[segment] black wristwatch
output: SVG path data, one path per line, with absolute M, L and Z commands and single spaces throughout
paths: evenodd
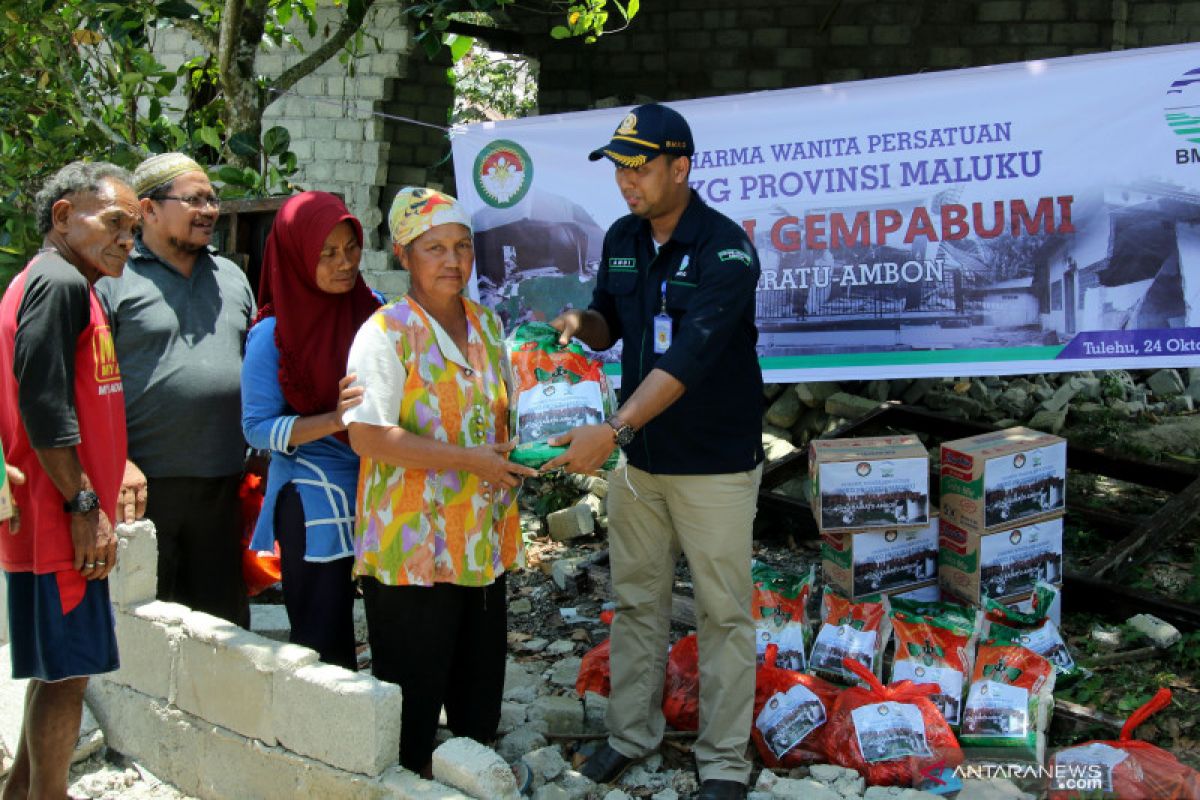
M 614 441 L 616 445 L 623 448 L 631 443 L 636 433 L 635 429 L 629 425 L 620 423 L 615 416 L 611 416 L 605 421 L 614 430 Z
M 86 514 L 100 507 L 99 496 L 93 491 L 85 489 L 78 492 L 71 500 L 64 502 L 63 507 L 64 511 L 68 513 L 79 514 Z

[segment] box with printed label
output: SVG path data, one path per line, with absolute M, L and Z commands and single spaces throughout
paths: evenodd
M 835 587 L 839 593 L 851 600 L 874 594 L 887 594 L 909 590 L 936 580 L 939 532 L 935 516 L 931 523 L 919 529 L 892 529 L 851 532 L 822 532 L 822 569 L 827 583 Z
M 1063 561 L 1063 518 L 1053 518 L 990 533 L 976 533 L 957 526 L 942 517 L 940 524 L 939 551 L 939 581 L 943 591 L 972 604 L 981 604 L 984 594 L 995 599 L 1029 594 L 1038 580 L 1058 584 L 1062 581 Z
M 941 517 L 961 527 L 979 532 L 1009 529 L 1019 523 L 1060 514 L 1065 508 L 1066 440 L 1021 426 L 999 431 L 943 443 L 940 455 Z
M 849 531 L 868 528 L 922 528 L 929 523 L 929 475 L 928 452 L 915 435 L 818 440 L 809 443 L 809 471 L 813 486 L 813 511 L 819 528 L 824 532 Z

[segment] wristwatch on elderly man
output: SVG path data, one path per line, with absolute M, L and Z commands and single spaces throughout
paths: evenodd
M 615 415 L 606 418 L 606 422 L 613 430 L 613 437 L 615 445 L 620 447 L 624 447 L 631 443 L 636 433 L 635 429 L 631 425 L 623 424 Z
M 99 507 L 100 503 L 97 494 L 93 491 L 85 489 L 76 493 L 69 501 L 65 501 L 63 505 L 64 512 L 75 514 L 87 514 Z

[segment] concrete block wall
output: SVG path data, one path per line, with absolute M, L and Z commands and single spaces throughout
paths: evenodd
M 608 104 L 680 99 L 812 85 L 1200 40 L 1200 6 L 1186 0 L 934 0 L 794 0 L 666 0 L 643 5 L 630 28 L 586 47 L 566 40 L 540 47 L 539 112 L 558 113 Z M 522 17 L 532 42 L 558 21 L 541 22 Z
M 423 779 L 397 766 L 402 701 L 399 688 L 369 675 L 319 663 L 315 652 L 299 646 L 273 641 L 180 605 L 158 601 L 144 591 L 146 564 L 156 563 L 156 538 L 151 522 L 118 526 L 121 558 L 110 579 L 115 611 L 122 669 L 90 681 L 86 699 L 111 749 L 133 758 L 186 793 L 203 798 L 291 798 L 300 797 L 426 800 L 477 797 L 505 775 L 497 769 L 497 755 L 481 745 L 451 747 L 437 757 L 445 774 L 461 785 L 457 788 Z
M 413 52 L 412 38 L 398 0 L 377 0 L 362 27 L 366 37 L 363 56 L 351 62 L 354 74 L 334 57 L 268 105 L 263 118 L 264 130 L 278 124 L 288 129 L 300 167 L 293 180 L 302 187 L 341 193 L 351 211 L 362 221 L 366 238 L 362 268 L 369 284 L 390 297 L 407 291 L 407 278 L 394 262 L 386 229 L 386 212 L 395 193 L 402 185 L 444 185 L 452 171 L 447 163 L 435 169 L 450 147 L 442 131 L 386 118 L 383 114 L 414 119 L 445 127 L 454 96 L 443 65 L 430 65 L 422 52 Z M 166 27 L 154 32 L 154 51 L 169 69 L 205 52 L 182 28 Z M 293 47 L 262 47 L 255 65 L 263 75 L 275 77 L 302 59 L 305 53 Z M 317 15 L 320 32 L 337 25 L 345 11 L 330 0 L 319 0 Z M 298 23 L 293 30 L 309 52 L 315 45 Z

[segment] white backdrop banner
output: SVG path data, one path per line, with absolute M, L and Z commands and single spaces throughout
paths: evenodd
M 697 145 L 690 182 L 703 200 L 742 225 L 758 248 L 763 268 L 756 299 L 761 361 L 768 381 L 939 376 L 1200 365 L 1200 45 L 1183 45 L 904 77 L 670 103 L 688 119 Z M 562 308 L 588 304 L 607 227 L 626 212 L 608 161 L 588 162 L 587 153 L 608 141 L 627 107 L 465 126 L 454 133 L 453 150 L 459 196 L 471 212 L 477 236 L 477 296 L 498 310 L 509 327 L 523 320 L 553 318 Z

